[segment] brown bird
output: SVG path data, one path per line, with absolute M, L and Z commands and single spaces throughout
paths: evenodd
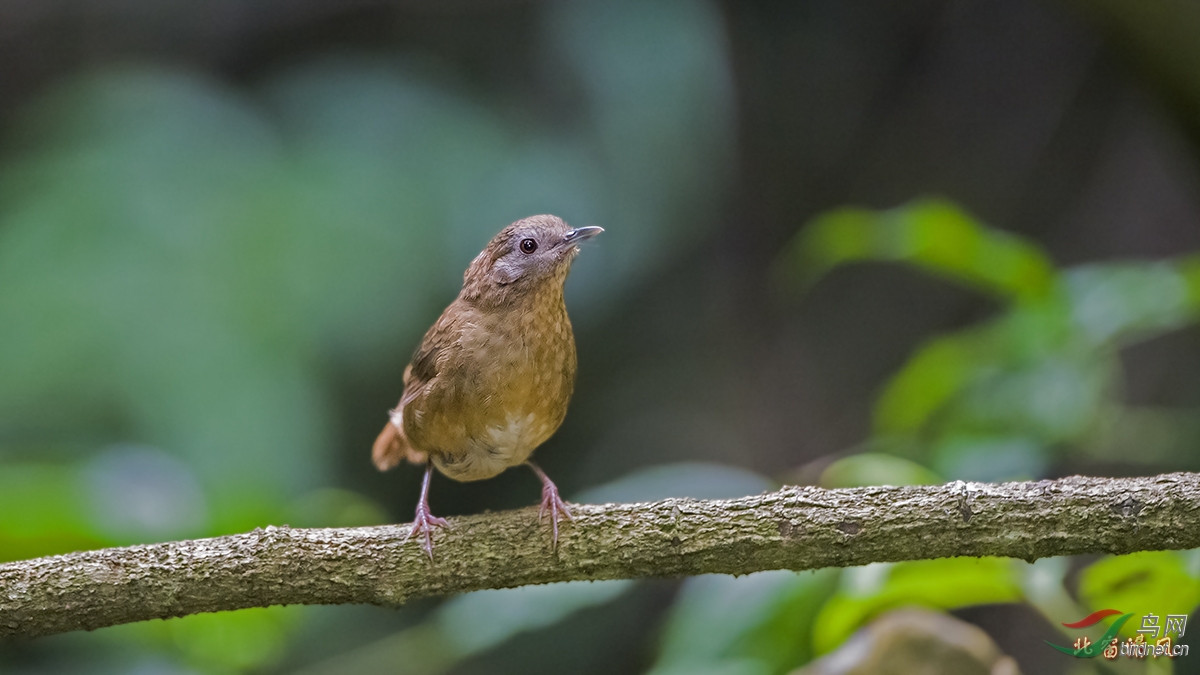
M 465 271 L 463 289 L 427 332 L 403 375 L 404 388 L 400 401 L 373 447 L 373 462 L 383 472 L 405 460 L 426 466 L 420 496 L 409 537 L 421 532 L 425 550 L 432 560 L 432 530 L 448 523 L 430 513 L 428 494 L 433 467 L 458 482 L 487 479 L 515 465 L 527 463 L 543 483 L 539 520 L 549 515 L 556 547 L 560 517 L 573 518 L 547 474 L 527 459 L 535 448 L 547 440 L 563 422 L 573 390 L 577 365 L 574 338 L 564 301 L 563 287 L 579 243 L 604 231 L 599 227 L 570 228 L 563 220 L 551 215 L 538 215 L 514 222 L 496 235 Z

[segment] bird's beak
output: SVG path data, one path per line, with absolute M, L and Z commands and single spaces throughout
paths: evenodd
M 576 228 L 568 231 L 564 236 L 564 243 L 569 244 L 575 244 L 591 238 L 605 231 L 600 226 L 586 226 L 584 227 Z

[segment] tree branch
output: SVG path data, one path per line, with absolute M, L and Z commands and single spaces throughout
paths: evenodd
M 329 529 L 268 528 L 232 536 L 81 552 L 0 565 L 0 636 L 37 636 L 196 613 L 274 605 L 363 603 L 396 606 L 419 597 L 560 581 L 676 576 L 710 573 L 744 574 L 773 568 L 798 570 L 955 556 L 1006 556 L 1029 560 L 1056 555 L 1192 548 L 1200 546 L 1200 475 L 1180 473 L 1148 478 L 1114 479 L 1072 477 L 1055 481 L 991 484 L 957 482 L 941 486 L 879 487 L 833 490 L 791 486 L 772 493 L 733 500 L 670 499 L 654 503 L 574 506 L 575 521 L 565 524 L 557 553 L 550 549 L 548 532 L 530 509 L 451 519 L 451 529 L 435 535 L 435 560 L 431 565 L 416 540 L 405 542 L 406 526 Z

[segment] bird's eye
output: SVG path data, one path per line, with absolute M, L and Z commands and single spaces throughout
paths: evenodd
M 538 249 L 538 243 L 533 238 L 525 238 L 520 243 L 520 250 L 526 254 L 532 254 Z

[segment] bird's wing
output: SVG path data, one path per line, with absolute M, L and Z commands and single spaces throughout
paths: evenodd
M 404 379 L 405 388 L 400 405 L 402 406 L 409 402 L 431 382 L 435 379 L 438 373 L 438 359 L 451 342 L 450 336 L 437 332 L 431 329 L 414 354 L 413 358 L 405 372 Z M 434 329 L 443 323 L 439 321 L 434 327 Z
M 457 334 L 452 317 L 446 312 L 427 332 L 403 375 L 404 391 L 395 409 L 391 411 L 391 419 L 375 441 L 372 454 L 374 463 L 382 471 L 392 468 L 405 459 L 418 464 L 425 463 L 427 454 L 412 447 L 403 431 L 403 412 L 405 408 L 427 391 L 437 378 L 439 361 L 454 344 Z
M 439 374 L 441 364 L 459 339 L 459 325 L 462 320 L 460 312 L 452 312 L 448 308 L 425 335 L 416 351 L 404 375 L 404 392 L 399 406 L 404 407 L 426 390 L 430 384 L 434 383 Z

